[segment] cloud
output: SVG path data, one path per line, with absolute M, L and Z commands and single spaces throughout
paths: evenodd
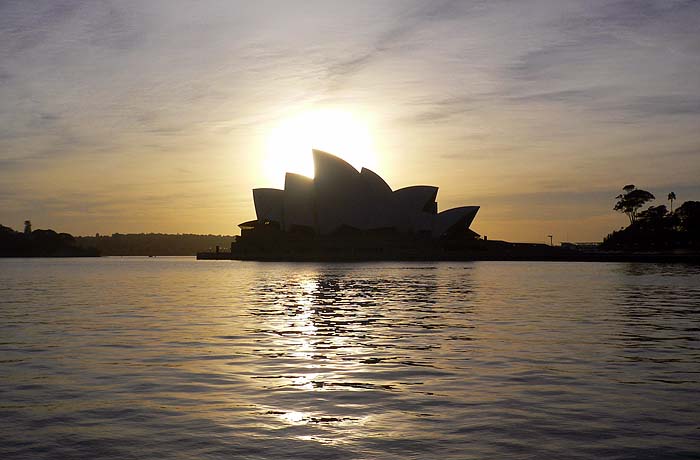
M 692 0 L 618 0 L 612 1 L 598 2 L 596 6 L 588 8 L 584 13 L 574 17 L 570 17 L 563 23 L 564 29 L 570 32 L 575 31 L 586 33 L 616 30 L 636 30 L 650 25 L 662 23 L 677 19 L 682 16 L 691 16 L 698 13 L 699 7 L 696 1 Z
M 452 21 L 467 14 L 477 11 L 480 4 L 476 2 L 468 8 L 464 8 L 464 3 L 452 0 L 447 0 L 426 4 L 418 4 L 401 11 L 396 17 L 384 18 L 384 26 L 361 53 L 352 55 L 348 58 L 329 63 L 326 69 L 324 77 L 331 92 L 341 89 L 345 80 L 366 69 L 377 60 L 387 56 L 398 49 L 415 48 L 423 45 L 415 37 L 418 31 L 441 21 Z
M 2 55 L 6 58 L 21 52 L 25 52 L 48 41 L 53 34 L 55 29 L 73 16 L 79 9 L 83 2 L 58 0 L 52 1 L 25 2 L 21 0 L 9 0 L 0 3 L 0 39 L 4 43 Z
M 118 200 L 140 210 L 179 205 L 202 191 L 202 170 L 208 170 L 212 181 L 235 180 L 224 199 L 249 198 L 248 184 L 265 147 L 265 131 L 278 119 L 315 106 L 358 108 L 371 115 L 377 148 L 397 182 L 413 183 L 407 172 L 459 178 L 462 192 L 483 189 L 500 195 L 488 204 L 510 199 L 509 187 L 525 186 L 520 192 L 576 190 L 585 181 L 597 190 L 640 178 L 661 183 L 685 183 L 698 167 L 700 96 L 700 42 L 697 38 L 700 3 L 687 1 L 513 1 L 285 2 L 94 2 L 56 1 L 0 1 L 0 177 L 4 184 L 23 184 L 21 195 L 35 199 L 56 195 L 72 203 L 79 195 L 69 195 L 66 189 L 102 190 L 106 200 Z M 178 181 L 182 194 L 154 200 L 145 186 L 137 186 L 133 200 L 99 187 L 126 187 L 134 177 L 150 177 L 157 188 Z M 46 214 L 57 216 L 66 209 L 54 205 Z M 182 177 L 177 169 L 190 171 L 195 177 Z M 563 183 L 548 180 L 553 174 L 563 177 Z M 79 178 L 70 171 L 79 167 L 83 170 Z M 465 186 L 463 175 L 475 171 Z M 96 202 L 91 210 L 109 205 Z
M 697 117 L 700 124 L 700 96 L 686 95 L 656 95 L 652 96 L 643 96 L 631 101 L 626 105 L 621 108 L 636 116 L 645 117 L 652 116 L 669 116 L 688 115 Z
M 529 50 L 520 55 L 508 68 L 507 78 L 511 79 L 538 82 L 542 79 L 565 78 L 570 81 L 576 79 L 576 74 L 583 71 L 590 66 L 603 64 L 604 53 L 599 52 L 615 43 L 616 39 L 609 35 L 602 35 L 579 40 L 562 36 L 555 42 L 533 50 Z
M 579 105 L 584 104 L 589 105 L 593 102 L 604 98 L 614 94 L 616 90 L 615 88 L 603 86 L 584 88 L 560 90 L 539 92 L 531 94 L 524 94 L 506 97 L 506 100 L 515 103 L 552 103 L 575 104 Z

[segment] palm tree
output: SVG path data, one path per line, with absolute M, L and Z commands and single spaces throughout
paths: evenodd
M 670 202 L 670 211 L 673 212 L 673 202 L 676 198 L 676 196 L 674 192 L 670 192 L 667 197 L 667 198 Z

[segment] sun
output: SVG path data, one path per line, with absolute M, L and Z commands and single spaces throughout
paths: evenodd
M 333 109 L 317 109 L 303 112 L 283 120 L 271 129 L 266 138 L 266 153 L 264 171 L 268 181 L 278 184 L 283 183 L 285 172 L 293 172 L 313 178 L 314 172 L 311 150 L 318 149 L 331 153 L 343 159 L 359 170 L 363 166 L 372 169 L 376 167 L 376 156 L 370 131 L 364 118 L 348 111 Z

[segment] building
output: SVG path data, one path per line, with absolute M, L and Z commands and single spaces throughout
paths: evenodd
M 424 239 L 437 240 L 465 234 L 476 235 L 468 229 L 479 210 L 479 206 L 465 206 L 438 212 L 437 196 L 438 187 L 419 185 L 394 190 L 377 174 L 365 167 L 359 172 L 344 160 L 323 151 L 312 150 L 316 177 L 312 178 L 292 173 L 286 173 L 284 189 L 260 188 L 252 190 L 257 219 L 240 224 L 242 238 L 261 232 L 269 233 L 269 229 L 289 235 L 297 234 L 310 236 L 329 237 L 336 235 L 360 234 L 407 235 Z

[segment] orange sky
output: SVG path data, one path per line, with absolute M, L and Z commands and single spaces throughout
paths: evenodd
M 24 219 L 32 219 L 35 228 L 52 228 L 77 234 L 144 232 L 238 233 L 236 224 L 254 217 L 251 188 L 281 185 L 284 169 L 303 170 L 305 148 L 322 148 L 379 173 L 394 188 L 417 184 L 439 185 L 439 209 L 462 205 L 482 206 L 471 228 L 494 239 L 542 242 L 552 233 L 556 241 L 596 241 L 625 223 L 625 216 L 613 213 L 614 196 L 629 182 L 653 192 L 661 205 L 667 193 L 674 190 L 680 202 L 700 198 L 700 49 L 697 37 L 700 5 L 690 2 L 647 2 L 631 7 L 624 2 L 556 1 L 511 2 L 242 2 L 152 2 L 137 4 L 3 2 L 0 6 L 0 212 L 0 223 L 20 229 Z

